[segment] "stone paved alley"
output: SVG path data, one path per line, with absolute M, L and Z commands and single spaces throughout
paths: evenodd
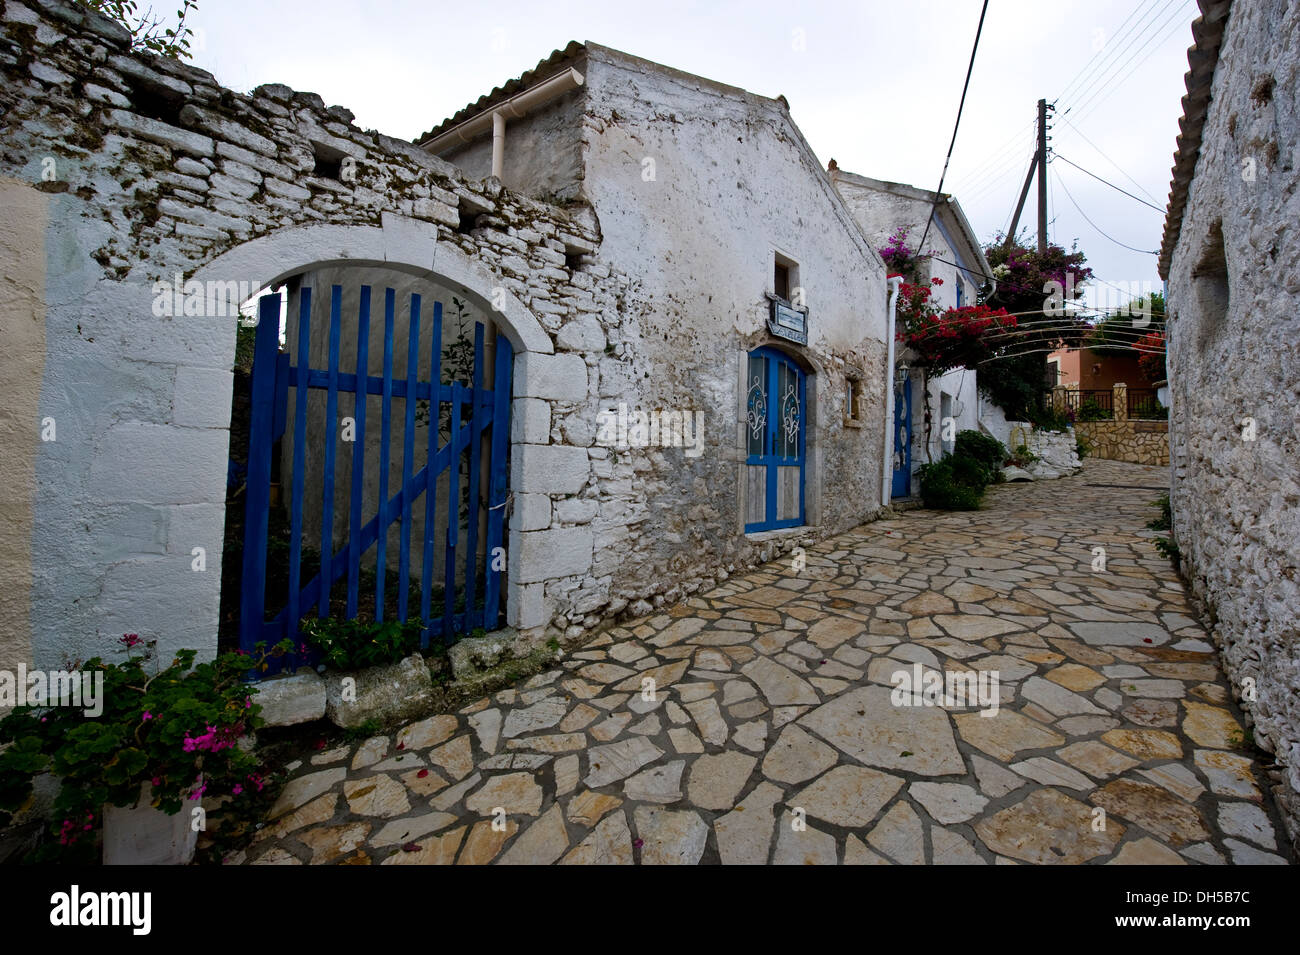
M 1146 527 L 1168 469 L 1089 460 L 1083 473 L 1057 481 L 991 487 L 984 510 L 971 513 L 914 512 L 864 526 L 810 549 L 801 572 L 787 558 L 600 638 L 518 687 L 383 736 L 303 757 L 264 830 L 230 863 L 472 863 L 1283 863 L 1260 764 L 1253 760 L 1211 645 L 1169 563 L 1153 550 Z M 980 707 L 894 706 L 890 676 L 921 667 L 998 673 L 1001 701 L 995 716 L 982 716 Z M 1106 572 L 1091 570 L 1097 546 L 1106 549 Z M 658 687 L 653 702 L 641 697 L 647 676 Z

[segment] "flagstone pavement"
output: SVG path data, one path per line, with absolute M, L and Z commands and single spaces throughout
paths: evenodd
M 1247 749 L 1215 651 L 1170 566 L 1150 545 L 1151 502 L 1167 484 L 1166 469 L 1090 460 L 1082 473 L 1058 481 L 990 487 L 984 510 L 965 514 L 917 510 L 863 526 L 807 550 L 805 567 L 786 557 L 655 615 L 608 632 L 522 685 L 359 743 L 303 755 L 266 825 L 229 863 L 279 864 L 680 863 L 971 864 L 1026 863 L 1286 863 L 1260 766 Z M 989 692 L 982 700 L 892 693 L 899 671 L 910 677 L 970 673 Z

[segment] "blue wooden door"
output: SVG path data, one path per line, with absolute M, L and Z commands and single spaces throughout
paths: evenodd
M 911 489 L 912 397 L 912 384 L 911 377 L 904 378 L 903 387 L 895 391 L 892 497 L 910 497 Z
M 471 380 L 443 382 L 442 304 L 434 302 L 427 375 L 420 372 L 421 300 L 412 293 L 406 314 L 407 342 L 395 341 L 396 295 L 390 287 L 384 296 L 382 375 L 370 373 L 371 287 L 360 286 L 355 372 L 341 368 L 342 287 L 331 287 L 328 328 L 316 330 L 329 341 L 326 368 L 311 367 L 312 289 L 302 288 L 295 355 L 279 352 L 280 295 L 261 297 L 251 382 L 251 408 L 239 627 L 241 649 L 297 637 L 303 616 L 419 620 L 424 647 L 433 637 L 448 642 L 476 628 L 495 629 L 500 625 L 508 472 L 512 347 L 504 335 L 496 335 L 492 385 L 485 386 L 485 326 L 476 323 Z M 293 438 L 287 532 L 272 553 L 281 566 L 268 566 L 271 467 L 275 444 L 290 428 Z M 366 499 L 366 433 L 379 426 L 377 492 L 372 502 Z M 308 452 L 321 477 L 319 498 L 304 500 Z M 320 537 L 306 540 L 304 508 L 318 508 Z M 309 427 L 308 395 L 323 393 L 324 415 Z M 346 504 L 343 544 L 335 545 L 335 507 Z M 348 497 L 334 493 L 336 469 L 348 475 Z M 339 423 L 347 410 L 350 448 L 340 446 Z M 367 420 L 366 405 L 378 397 L 379 421 Z M 405 352 L 405 375 L 394 375 L 394 356 Z M 417 422 L 422 422 L 425 447 L 417 454 Z M 276 581 L 287 575 L 287 585 L 268 586 L 268 569 Z M 412 545 L 418 548 L 420 571 L 412 569 Z M 294 656 L 271 669 L 307 662 Z M 287 409 L 291 389 L 295 398 L 292 421 Z M 395 549 L 389 541 L 391 525 L 397 525 Z M 412 510 L 422 503 L 422 521 Z
M 747 371 L 746 460 L 746 533 L 801 525 L 805 523 L 804 498 L 806 442 L 806 376 L 790 357 L 772 348 L 759 348 L 749 354 Z

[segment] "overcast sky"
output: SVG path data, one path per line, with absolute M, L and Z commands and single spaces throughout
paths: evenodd
M 734 2 L 449 3 L 444 0 L 202 0 L 191 22 L 198 30 L 194 62 L 237 90 L 277 81 L 353 110 L 359 126 L 411 139 L 572 40 L 592 41 L 764 95 L 785 94 L 798 125 L 824 165 L 833 156 L 845 170 L 931 189 L 938 187 L 981 7 L 979 0 L 928 0 L 801 3 Z M 1163 209 L 1166 203 L 1195 3 L 1191 0 L 991 0 L 944 192 L 956 194 L 982 241 L 1007 226 L 1030 158 L 1036 99 L 1058 100 L 1052 146 L 1064 157 Z M 1127 288 L 1129 283 L 1159 283 L 1154 255 L 1128 251 L 1098 233 L 1148 253 L 1159 248 L 1164 215 L 1114 191 L 1057 158 L 1049 167 L 1049 235 L 1067 248 L 1076 238 L 1100 278 Z M 1036 189 L 1032 187 L 1020 225 L 1036 228 Z

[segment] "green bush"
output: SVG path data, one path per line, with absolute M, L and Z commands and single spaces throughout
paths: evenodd
M 413 618 L 404 623 L 393 620 L 377 623 L 372 621 L 327 618 L 305 620 L 300 628 L 307 643 L 321 652 L 323 662 L 332 669 L 353 670 L 371 666 L 394 663 L 419 650 L 423 625 L 421 619 Z
M 1154 501 L 1150 502 L 1153 506 L 1159 507 L 1161 512 L 1159 517 L 1153 519 L 1147 523 L 1147 527 L 1153 530 L 1169 530 L 1172 526 L 1172 515 L 1169 495 L 1167 491 Z
M 108 663 L 98 656 L 72 668 L 82 673 L 82 685 L 98 686 L 99 711 L 72 705 L 60 696 L 16 708 L 0 722 L 0 825 L 8 825 L 12 814 L 28 807 L 33 797 L 33 778 L 47 771 L 62 780 L 53 804 L 51 839 L 37 850 L 33 861 L 94 861 L 102 807 L 135 805 L 147 783 L 155 807 L 172 816 L 203 795 L 236 798 L 261 790 L 265 782 L 258 758 L 241 745 L 262 723 L 259 706 L 252 701 L 257 688 L 242 681 L 251 670 L 266 670 L 268 656 L 281 656 L 292 647 L 287 640 L 268 650 L 259 643 L 255 654 L 229 653 L 196 665 L 197 650 L 180 649 L 166 667 L 155 657 L 152 642 L 141 641 L 137 634 L 125 634 L 118 642 L 127 659 L 120 663 Z
M 969 456 L 954 453 L 944 460 L 948 462 L 955 481 L 959 484 L 975 488 L 982 493 L 984 489 L 992 480 L 990 467 L 981 461 Z
M 991 436 L 975 430 L 963 430 L 957 434 L 954 447 L 954 456 L 970 458 L 982 463 L 991 471 L 999 470 L 1007 456 L 1007 450 L 1001 442 Z
M 1085 458 L 1091 450 L 1091 445 L 1084 437 L 1076 437 L 1076 453 L 1081 460 Z
M 1113 416 L 1110 411 L 1102 407 L 1100 403 L 1089 397 L 1081 403 L 1077 413 L 1077 421 L 1093 421 L 1108 420 Z
M 1065 431 L 1071 426 L 1071 420 L 1066 413 L 1050 408 L 1036 408 L 1029 411 L 1028 419 L 1038 430 L 1051 431 Z
M 1022 468 L 1027 468 L 1034 463 L 1042 459 L 1039 456 L 1030 451 L 1026 445 L 1021 444 L 1012 452 L 1008 455 L 1007 462 L 1011 465 Z
M 937 462 L 920 466 L 919 472 L 922 499 L 927 507 L 944 510 L 977 510 L 987 481 L 979 479 L 986 474 L 980 464 L 968 458 L 962 458 L 952 455 Z

